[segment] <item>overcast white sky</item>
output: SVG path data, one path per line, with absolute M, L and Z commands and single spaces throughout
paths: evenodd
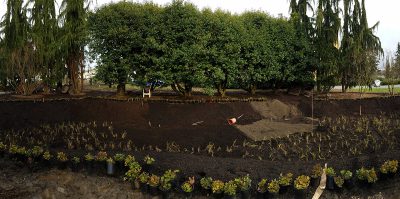
M 400 40 L 400 11 L 397 9 L 400 8 L 400 0 L 367 0 L 366 3 L 369 25 L 371 26 L 380 20 L 380 24 L 377 33 L 381 40 L 383 49 L 387 51 L 395 52 L 397 45 Z M 188 0 L 200 8 L 209 7 L 213 9 L 220 8 L 236 13 L 240 13 L 246 10 L 260 10 L 265 11 L 276 17 L 281 12 L 284 16 L 288 16 L 289 0 Z M 118 2 L 118 0 L 93 0 L 93 7 L 98 7 L 105 4 L 113 2 Z M 3 16 L 6 8 L 6 0 L 0 0 L 0 16 Z M 169 3 L 172 0 L 152 0 L 156 3 L 162 5 Z M 142 2 L 145 0 L 131 0 L 135 2 Z

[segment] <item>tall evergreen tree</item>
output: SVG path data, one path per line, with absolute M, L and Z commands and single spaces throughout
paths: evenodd
M 87 34 L 88 36 L 87 26 L 88 8 L 91 0 L 63 0 L 61 5 L 61 9 L 60 18 L 63 25 L 62 32 L 61 43 L 61 49 L 63 49 L 64 59 L 68 69 L 69 77 L 71 86 L 70 91 L 71 94 L 77 94 L 81 92 L 83 86 L 84 58 L 84 48 L 87 42 Z

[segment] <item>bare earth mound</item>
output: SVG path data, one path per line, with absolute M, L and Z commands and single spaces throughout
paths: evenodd
M 249 138 L 256 141 L 264 140 L 272 138 L 283 137 L 294 133 L 301 132 L 310 132 L 312 129 L 312 125 L 307 123 L 302 114 L 300 110 L 295 106 L 290 104 L 286 104 L 276 99 L 271 101 L 259 102 L 250 102 L 252 108 L 261 115 L 264 119 L 245 125 L 236 125 L 237 129 L 239 129 L 245 135 Z

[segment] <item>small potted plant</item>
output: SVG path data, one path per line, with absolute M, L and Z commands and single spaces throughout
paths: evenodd
M 42 166 L 47 167 L 47 168 L 51 166 L 51 158 L 53 157 L 50 153 L 49 151 L 45 151 L 42 156 L 41 162 L 42 164 Z
M 261 180 L 257 185 L 257 194 L 258 194 L 260 198 L 264 198 L 264 196 L 268 189 L 268 180 L 264 178 L 265 179 L 261 179 Z
M 200 185 L 202 188 L 202 192 L 206 193 L 203 195 L 205 195 L 209 196 L 211 193 L 211 188 L 213 180 L 211 177 L 204 177 L 200 179 Z
M 5 151 L 7 150 L 7 146 L 2 142 L 0 142 L 0 158 L 4 157 Z
M 305 175 L 301 175 L 297 177 L 294 182 L 294 189 L 295 187 L 297 197 L 295 198 L 306 198 L 306 192 L 305 190 L 309 187 L 310 181 L 310 177 Z
M 293 178 L 293 174 L 291 173 L 287 173 L 286 175 L 282 175 L 282 173 L 281 173 L 279 178 L 278 180 L 280 187 L 280 193 L 285 193 L 290 185 L 292 184 Z
M 35 162 L 39 162 L 44 152 L 43 148 L 39 146 L 34 146 L 31 151 L 31 155 L 33 159 Z
M 142 170 L 142 168 L 138 162 L 134 161 L 129 163 L 129 170 L 125 173 L 125 177 L 124 179 L 132 183 L 133 186 L 135 190 L 138 190 L 140 188 L 140 184 L 137 178 L 140 174 Z
M 129 165 L 134 162 L 136 162 L 136 161 L 135 157 L 131 155 L 127 155 L 125 158 L 124 162 L 124 166 L 127 168 L 129 168 Z
M 182 184 L 181 187 L 181 188 L 184 193 L 186 197 L 184 198 L 190 198 L 192 197 L 192 193 L 194 189 L 195 180 L 194 177 L 189 177 L 189 179 Z
M 73 172 L 78 172 L 80 169 L 80 161 L 81 161 L 79 157 L 75 156 L 71 159 L 72 166 L 71 164 L 71 168 Z
M 138 178 L 140 185 L 141 191 L 144 193 L 148 192 L 148 185 L 149 177 L 150 177 L 148 173 L 146 172 L 142 172 L 138 177 Z
M 224 182 L 223 182 L 220 180 L 213 180 L 212 184 L 211 185 L 211 190 L 213 195 L 214 193 L 214 196 L 218 198 L 218 197 L 220 198 L 223 193 L 224 189 Z
M 313 166 L 312 171 L 310 185 L 313 186 L 318 184 L 323 171 L 323 169 L 321 165 L 319 164 L 317 164 Z
M 342 177 L 344 180 L 344 186 L 349 189 L 352 189 L 350 188 L 354 187 L 353 178 L 353 173 L 351 171 L 347 170 L 341 170 L 340 173 Z
M 335 187 L 338 189 L 336 190 L 341 190 L 343 188 L 344 180 L 342 176 L 335 176 L 334 179 Z
M 144 171 L 149 172 L 151 168 L 151 167 L 155 161 L 156 160 L 148 155 L 146 155 L 143 160 L 144 163 L 143 168 Z
M 58 152 L 57 154 L 58 168 L 62 170 L 67 168 L 67 163 L 68 159 L 67 155 L 63 152 Z
M 97 171 L 98 172 L 102 174 L 105 174 L 107 170 L 107 162 L 108 156 L 107 152 L 103 151 L 100 151 L 96 154 L 95 159 L 95 167 Z
M 180 170 L 168 170 L 161 176 L 160 181 L 159 189 L 163 192 L 162 193 L 164 198 L 168 198 L 169 197 L 173 182 L 174 184 L 176 179 L 178 171 Z
M 126 172 L 125 169 L 124 163 L 125 159 L 125 155 L 121 153 L 118 153 L 114 155 L 115 165 L 115 167 L 117 175 L 120 175 Z
M 383 178 L 392 177 L 394 176 L 397 171 L 398 167 L 398 161 L 396 160 L 388 160 L 383 163 L 380 168 L 381 175 Z
M 237 190 L 238 186 L 237 188 L 237 183 L 233 180 L 231 180 L 224 184 L 223 190 L 225 197 L 225 198 L 229 199 L 233 199 L 236 198 Z
M 88 153 L 84 156 L 85 160 L 85 165 L 86 169 L 89 174 L 93 173 L 94 167 L 94 157 L 90 152 Z
M 240 192 L 240 194 L 242 199 L 246 199 L 250 198 L 250 194 L 251 182 L 252 182 L 248 174 L 247 175 L 240 178 L 237 178 L 234 180 L 237 185 L 237 187 Z
M 278 180 L 275 179 L 273 180 L 272 181 L 268 183 L 268 185 L 267 189 L 270 195 L 275 196 L 279 193 L 280 188 Z
M 332 190 L 335 188 L 334 178 L 336 175 L 335 170 L 331 167 L 327 167 L 329 168 L 326 168 L 327 181 L 326 183 L 327 189 Z
M 366 186 L 368 187 L 370 186 L 378 180 L 378 178 L 374 168 L 370 169 L 365 169 L 363 166 L 362 168 L 356 171 L 356 175 L 362 186 Z
M 156 196 L 154 195 L 158 195 L 158 187 L 160 184 L 160 177 L 156 175 L 153 174 L 149 177 L 148 184 L 150 188 L 150 190 L 149 190 L 151 195 Z

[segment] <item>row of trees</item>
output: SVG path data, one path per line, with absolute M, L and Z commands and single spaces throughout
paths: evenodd
M 328 91 L 339 82 L 344 92 L 349 88 L 356 85 L 369 85 L 376 68 L 379 57 L 383 54 L 379 38 L 373 34 L 379 23 L 371 27 L 368 26 L 365 0 L 319 0 L 314 8 L 311 4 L 311 0 L 290 0 L 290 19 L 274 18 L 263 12 L 258 11 L 246 12 L 238 16 L 222 11 L 200 10 L 193 5 L 177 0 L 166 6 L 160 6 L 150 3 L 143 4 L 123 2 L 104 6 L 92 13 L 87 12 L 91 0 L 63 0 L 59 14 L 53 0 L 30 0 L 25 4 L 23 0 L 7 0 L 7 11 L 1 22 L 0 61 L 0 79 L 3 85 L 11 85 L 20 93 L 31 94 L 40 80 L 46 87 L 54 87 L 61 84 L 63 77 L 67 75 L 71 86 L 71 93 L 79 93 L 82 88 L 85 54 L 85 46 L 88 44 L 93 59 L 97 61 L 97 78 L 110 85 L 117 84 L 119 94 L 125 94 L 125 84 L 131 80 L 142 86 L 147 82 L 162 81 L 181 95 L 190 96 L 193 87 L 197 86 L 215 89 L 223 97 L 227 87 L 242 88 L 254 94 L 256 87 L 280 88 L 284 87 L 316 85 L 319 92 Z
M 388 54 L 386 57 L 385 61 L 385 65 L 384 72 L 385 80 L 388 86 L 389 92 L 392 96 L 394 93 L 394 85 L 399 83 L 400 77 L 400 43 L 398 43 L 396 52 L 395 53 L 393 57 L 390 53 L 386 53 Z
M 89 29 L 92 36 L 90 47 L 99 64 L 97 77 L 108 84 L 118 84 L 118 93 L 123 94 L 128 77 L 132 77 L 137 84 L 143 85 L 147 82 L 155 82 L 159 79 L 181 95 L 190 96 L 194 86 L 198 86 L 215 89 L 219 95 L 224 96 L 227 87 L 240 87 L 254 94 L 257 86 L 266 86 L 277 88 L 284 86 L 312 84 L 312 68 L 303 59 L 310 49 L 306 37 L 296 33 L 294 22 L 281 18 L 273 18 L 262 12 L 247 12 L 241 15 L 235 15 L 219 10 L 213 12 L 208 9 L 200 11 L 194 5 L 175 0 L 170 5 L 163 7 L 150 3 L 142 4 L 123 2 L 102 7 L 89 17 Z
M 31 0 L 27 1 L 19 0 L 7 0 L 7 10 L 1 21 L 0 60 L 0 79 L 3 86 L 7 85 L 12 88 L 18 93 L 28 95 L 32 93 L 39 85 L 40 81 L 45 88 L 60 86 L 64 76 L 68 74 L 71 86 L 70 92 L 74 94 L 81 92 L 81 84 L 79 76 L 83 72 L 84 48 L 87 42 L 87 6 L 91 3 L 87 0 L 63 0 L 60 9 L 56 8 L 55 0 Z

